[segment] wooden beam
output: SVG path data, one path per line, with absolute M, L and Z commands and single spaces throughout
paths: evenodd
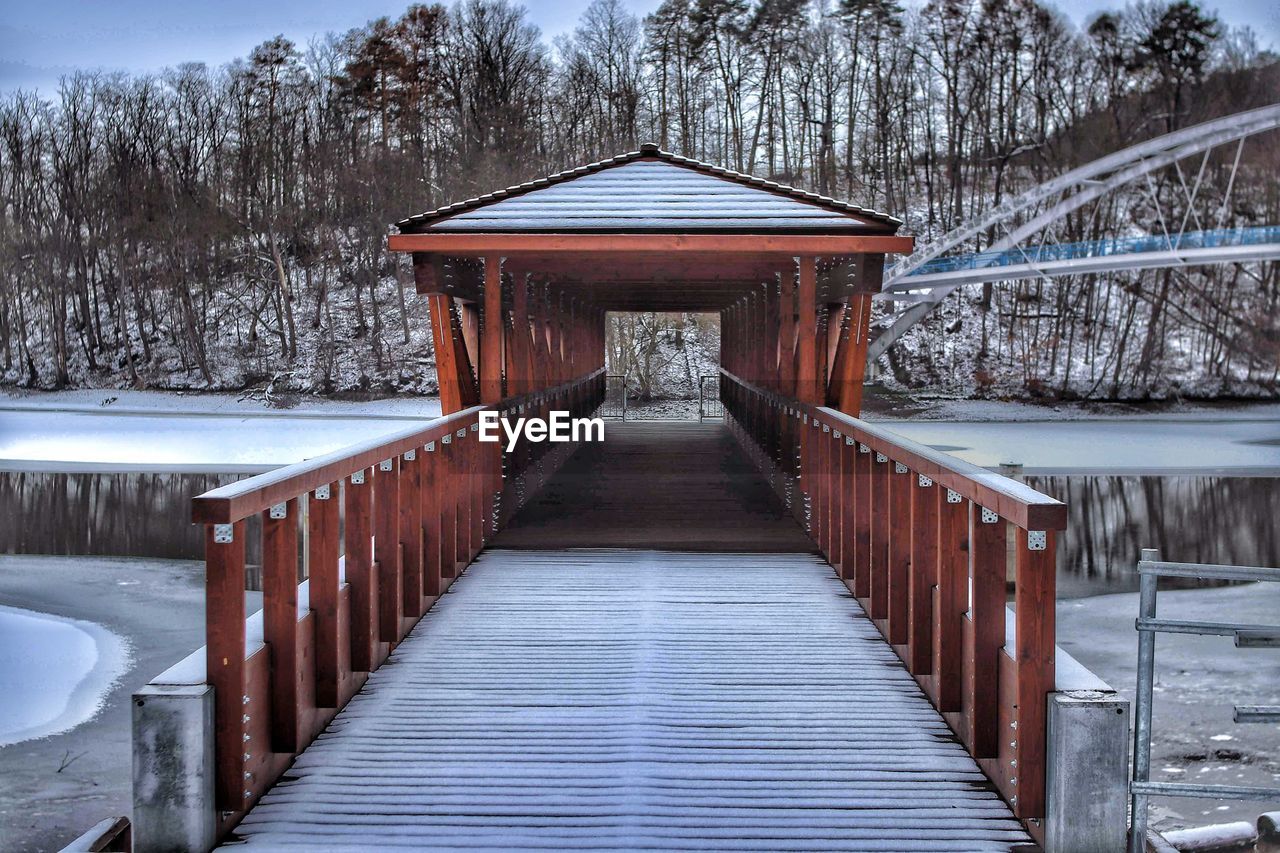
M 648 253 L 681 252 L 756 256 L 773 254 L 792 255 L 840 255 L 864 253 L 891 253 L 910 254 L 915 238 L 908 236 L 869 235 L 737 234 L 571 234 L 429 233 L 391 235 L 388 242 L 391 252 L 428 252 L 477 257 L 495 253 L 525 252 L 539 254 L 567 252 Z

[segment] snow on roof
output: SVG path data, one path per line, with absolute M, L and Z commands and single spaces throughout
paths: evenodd
M 550 232 L 581 231 L 604 232 L 772 231 L 832 233 L 896 231 L 902 220 L 847 203 L 662 151 L 648 143 L 639 150 L 423 213 L 396 223 L 402 232 Z

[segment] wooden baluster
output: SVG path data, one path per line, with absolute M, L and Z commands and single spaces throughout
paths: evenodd
M 937 613 L 934 634 L 934 671 L 937 677 L 937 703 L 939 710 L 946 712 L 960 711 L 961 707 L 964 615 L 968 605 L 969 537 L 968 503 L 959 493 L 939 486 L 936 497 L 938 508 Z
M 1014 658 L 1017 664 L 1017 694 L 1016 767 L 1010 770 L 1010 776 L 1018 779 L 1016 813 L 1020 818 L 1041 817 L 1045 815 L 1045 763 L 1047 710 L 1047 695 L 1055 689 L 1055 602 L 1056 586 L 1055 531 L 1049 530 L 1033 533 L 1018 528 L 1016 535 L 1015 638 Z
M 889 612 L 889 520 L 891 496 L 890 492 L 892 464 L 883 454 L 876 451 L 872 471 L 872 494 L 869 502 L 872 508 L 870 546 L 870 570 L 871 578 L 870 591 L 871 611 L 870 616 L 874 619 L 885 619 Z
M 378 584 L 379 640 L 394 644 L 400 640 L 402 594 L 402 580 L 401 551 L 399 539 L 399 458 L 393 457 L 378 463 L 374 481 L 374 532 L 375 540 L 374 555 L 378 568 L 379 579 Z
M 840 524 L 840 564 L 841 576 L 847 581 L 853 581 L 856 588 L 857 557 L 856 534 L 856 520 L 858 492 L 856 475 L 857 443 L 851 435 L 845 435 L 841 449 Z
M 372 492 L 372 469 L 362 469 L 349 476 L 344 488 L 345 515 L 344 528 L 344 555 L 346 579 L 349 586 L 351 669 L 358 672 L 370 672 L 376 665 L 377 625 L 377 578 L 374 574 L 373 565 L 371 518 Z
M 855 466 L 855 549 L 854 590 L 855 596 L 864 602 L 869 602 L 871 595 L 873 567 L 873 552 L 872 536 L 874 513 L 873 507 L 875 482 L 873 474 L 874 462 L 873 452 L 864 444 L 859 443 Z
M 932 641 L 934 588 L 937 576 L 938 510 L 935 488 L 932 479 L 914 472 L 910 477 L 911 499 L 910 513 L 911 547 L 910 556 L 909 659 L 907 663 L 911 673 L 919 675 L 932 673 L 933 646 Z
M 423 578 L 421 472 L 422 461 L 417 447 L 403 453 L 401 462 L 398 537 L 403 549 L 402 598 L 402 612 L 405 617 L 416 618 L 422 615 L 422 582 Z
M 467 445 L 469 450 L 471 502 L 472 512 L 471 518 L 470 543 L 467 562 L 473 561 L 483 547 L 485 522 L 488 504 L 487 495 L 488 474 L 483 451 L 478 439 L 478 423 L 469 426 L 469 438 Z
M 464 427 L 455 431 L 453 453 L 454 495 L 456 507 L 455 526 L 456 537 L 454 559 L 458 574 L 469 562 L 471 520 L 470 477 L 468 432 Z
M 888 550 L 889 591 L 888 624 L 888 639 L 891 644 L 905 644 L 909 637 L 909 596 L 910 564 L 912 532 L 911 527 L 911 472 L 908 467 L 892 460 L 885 468 L 891 468 Z
M 967 689 L 971 753 L 978 758 L 996 757 L 998 744 L 999 660 L 1005 638 L 1006 522 L 996 513 L 973 503 L 970 515 L 970 540 L 972 551 L 972 598 L 969 610 L 973 633 L 973 657 L 970 669 L 971 679 Z
M 309 604 L 314 617 L 315 679 L 316 707 L 338 708 L 340 683 L 338 632 L 339 597 L 338 548 L 339 512 L 336 492 L 338 484 L 319 487 L 313 494 L 308 506 Z
M 425 444 L 421 473 L 421 509 L 420 514 L 423 530 L 423 594 L 430 598 L 436 598 L 442 593 L 441 540 L 441 498 L 440 491 L 442 463 L 438 440 Z
M 824 436 L 828 444 L 827 475 L 824 491 L 824 521 L 827 537 L 828 560 L 838 569 L 840 562 L 840 515 L 839 511 L 841 480 L 841 461 L 843 450 L 843 438 L 836 438 L 836 430 Z
M 245 572 L 245 522 L 241 520 L 231 524 L 206 524 L 206 681 L 214 690 L 215 764 L 215 794 L 219 809 L 234 811 L 242 810 L 249 796 L 247 781 L 244 777 L 245 755 L 249 750 L 245 741 L 245 623 L 244 600 Z
M 303 746 L 299 739 L 298 595 L 299 552 L 298 548 L 299 504 L 296 498 L 271 508 L 263 513 L 262 525 L 264 638 L 270 653 L 270 701 L 272 752 L 297 753 Z
M 439 492 L 440 518 L 440 539 L 439 543 L 442 578 L 449 579 L 456 577 L 457 571 L 456 547 L 457 531 L 457 472 L 455 443 L 457 438 L 451 433 L 447 433 L 442 436 L 440 445 L 439 472 L 437 476 L 437 488 Z

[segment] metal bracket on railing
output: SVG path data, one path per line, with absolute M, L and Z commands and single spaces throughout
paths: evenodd
M 831 432 L 830 426 L 826 424 L 822 424 L 823 432 L 827 433 Z
M 833 436 L 835 439 L 839 439 L 843 437 L 841 432 L 837 430 L 833 430 Z
M 412 461 L 416 460 L 416 449 L 411 449 L 406 451 L 403 455 L 404 461 Z
M 1027 530 L 1027 544 L 1028 550 L 1035 551 L 1040 551 L 1047 550 L 1047 531 Z
M 354 485 L 361 485 L 365 483 L 365 472 L 362 468 L 361 470 L 354 472 L 350 475 L 350 483 Z
M 425 452 L 434 452 L 436 449 L 436 442 L 432 441 L 433 442 L 428 442 L 425 446 Z
M 330 486 L 328 484 L 317 487 L 313 493 L 316 500 L 326 500 L 330 499 Z
M 908 473 L 908 466 L 902 463 L 895 461 L 894 466 L 895 473 L 899 474 L 903 474 Z
M 467 434 L 467 430 L 468 429 L 465 428 L 457 430 L 456 434 L 458 438 L 465 438 Z
M 854 446 L 856 442 L 852 437 L 847 437 L 846 435 L 845 440 L 847 446 Z
M 859 444 L 859 453 L 864 454 L 869 454 L 871 451 L 870 447 L 864 444 Z
M 949 489 L 947 490 L 946 501 L 950 504 L 958 504 L 962 502 L 963 498 L 961 494 L 953 490 Z
M 441 441 L 443 445 L 450 445 L 452 442 L 452 433 L 447 433 L 441 437 Z
M 999 514 L 994 511 L 981 506 L 981 522 L 989 524 L 995 523 L 999 521 Z
M 887 456 L 879 452 L 876 452 L 875 457 L 875 461 L 878 463 L 884 463 L 889 461 Z
M 287 517 L 287 503 L 279 503 L 270 507 L 269 512 L 269 518 L 274 519 L 283 519 Z
M 475 432 L 479 431 L 479 423 L 475 423 L 470 425 L 470 431 Z
M 393 467 L 393 460 L 388 459 L 380 462 L 378 467 L 380 471 L 387 472 L 392 471 Z
M 233 535 L 234 528 L 233 524 L 214 524 L 214 542 L 217 544 L 229 544 L 233 542 L 234 534 Z
M 933 486 L 933 480 L 930 478 L 922 474 L 918 474 L 918 485 L 921 487 L 929 487 Z

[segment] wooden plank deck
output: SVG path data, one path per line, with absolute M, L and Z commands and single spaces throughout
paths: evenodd
M 325 850 L 415 849 L 976 851 L 1013 849 L 1029 839 L 830 568 L 813 555 L 681 553 L 631 550 L 493 551 L 483 553 L 241 825 L 237 836 L 251 848 Z
M 607 422 L 604 442 L 583 444 L 546 487 L 515 516 L 494 543 L 496 547 L 558 550 L 573 547 L 634 547 L 655 549 L 799 553 L 813 550 L 813 545 L 750 463 L 722 423 L 664 422 Z

